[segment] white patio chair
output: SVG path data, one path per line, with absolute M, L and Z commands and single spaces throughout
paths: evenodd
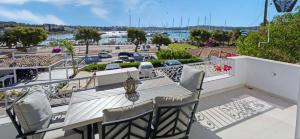
M 151 131 L 151 126 L 153 111 L 153 103 L 152 101 L 149 101 L 142 103 L 131 106 L 112 109 L 108 109 L 103 111 L 104 114 L 103 119 L 103 123 L 98 126 L 100 135 L 96 135 L 101 139 L 149 139 Z
M 194 95 L 190 95 L 182 97 L 156 97 L 155 100 L 154 119 L 153 124 L 154 128 L 151 139 L 180 139 L 184 138 L 185 139 L 189 138 L 189 135 L 195 112 L 197 108 L 198 102 L 198 100 L 197 95 L 193 94 Z
M 30 93 L 30 91 L 26 93 L 19 98 L 12 104 L 6 109 L 6 111 L 18 133 L 17 138 L 28 139 L 79 139 L 83 138 L 83 132 L 79 130 L 70 130 L 64 131 L 62 130 L 63 126 L 64 116 L 61 112 L 60 115 L 53 113 L 49 102 L 46 95 L 40 90 L 40 92 L 36 90 Z
M 203 81 L 205 76 L 205 72 L 194 68 L 190 66 L 186 65 L 184 65 L 182 71 L 182 73 L 180 79 L 179 85 L 180 85 L 185 88 L 193 92 L 198 94 L 198 99 L 200 96 L 200 95 L 202 88 Z

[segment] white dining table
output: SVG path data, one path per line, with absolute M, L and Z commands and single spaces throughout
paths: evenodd
M 159 78 L 144 80 L 140 81 L 137 90 L 139 98 L 135 102 L 131 101 L 126 97 L 125 93 L 125 89 L 122 87 L 105 90 L 101 91 L 91 90 L 76 92 L 72 94 L 68 110 L 65 118 L 64 125 L 64 130 L 74 129 L 77 128 L 94 124 L 94 123 L 101 122 L 103 117 L 103 110 L 105 109 L 116 108 L 125 106 L 129 106 L 134 104 L 153 99 L 158 96 L 183 96 L 192 94 L 192 92 L 182 87 L 168 78 L 163 77 Z

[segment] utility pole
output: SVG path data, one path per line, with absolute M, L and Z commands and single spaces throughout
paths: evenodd
M 197 25 L 199 28 L 200 21 L 200 17 L 198 15 L 197 21 Z
M 180 29 L 182 27 L 183 19 L 182 15 L 181 17 L 180 24 Z
M 209 30 L 211 30 L 211 13 L 209 13 Z
M 174 27 L 174 23 L 175 21 L 173 16 L 172 25 L 173 29 Z
M 227 25 L 227 22 L 225 18 L 225 22 L 223 30 L 224 31 Z
M 187 26 L 187 30 L 189 30 L 190 18 L 188 18 Z
M 140 24 L 141 20 L 140 22 L 140 16 L 138 22 L 138 26 L 140 29 Z
M 131 10 L 129 8 L 129 27 L 131 27 Z
M 268 17 L 267 18 L 268 13 L 268 0 L 265 0 L 264 13 L 263 25 L 266 26 L 268 21 L 268 18 L 267 20 Z
M 204 25 L 206 28 L 206 20 L 207 20 L 205 15 L 204 20 Z
M 183 21 L 183 17 L 181 15 L 180 26 L 180 31 L 179 29 L 180 35 L 179 34 L 180 40 L 182 38 L 181 34 L 182 35 L 181 33 Z

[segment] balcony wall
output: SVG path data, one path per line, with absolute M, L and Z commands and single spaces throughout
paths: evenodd
M 292 64 L 270 60 L 246 56 L 239 56 L 230 58 L 233 68 L 232 75 L 221 75 L 217 77 L 209 77 L 205 79 L 203 94 L 208 95 L 219 92 L 223 92 L 222 90 L 230 89 L 230 88 L 244 85 L 265 91 L 273 95 L 282 97 L 290 100 L 294 102 L 297 102 L 298 95 L 300 90 L 300 65 Z

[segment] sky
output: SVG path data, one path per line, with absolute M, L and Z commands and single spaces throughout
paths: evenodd
M 182 26 L 193 25 L 198 25 L 209 24 L 217 26 L 255 26 L 260 24 L 263 18 L 264 0 L 0 0 L 0 21 L 13 21 L 22 23 L 39 24 L 49 23 L 53 24 L 66 25 L 99 26 L 150 26 L 177 27 L 181 25 L 181 18 L 182 20 Z M 269 19 L 271 19 L 275 16 L 281 14 L 276 12 L 274 4 L 272 4 L 272 0 L 269 0 L 271 5 L 269 7 Z M 298 1 L 296 6 L 300 5 L 300 1 Z M 129 18 L 131 14 L 131 25 Z

